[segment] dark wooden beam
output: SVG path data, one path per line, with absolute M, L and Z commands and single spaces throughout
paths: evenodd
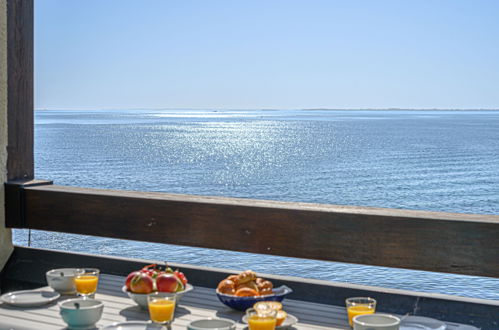
M 498 253 L 499 249 L 499 215 L 474 215 L 340 206 L 195 196 L 103 190 L 58 186 L 36 186 L 24 188 L 25 200 L 25 227 L 35 229 L 209 248 L 372 265 L 495 277 L 499 277 Z
M 27 181 L 19 180 L 17 181 L 9 181 L 4 184 L 5 190 L 5 205 L 7 206 L 5 209 L 5 222 L 7 227 L 13 227 L 22 228 L 26 227 L 25 210 L 26 210 L 25 203 L 25 197 L 24 190 L 26 187 L 30 187 L 42 185 L 50 185 L 54 182 L 46 180 L 29 180 Z
M 8 101 L 7 118 L 8 116 L 7 175 L 8 180 L 29 180 L 34 178 L 34 156 L 33 147 L 34 143 L 33 96 L 33 0 L 7 0 L 7 55 L 8 73 L 7 77 Z

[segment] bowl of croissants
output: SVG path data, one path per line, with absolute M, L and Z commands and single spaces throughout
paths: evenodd
M 252 307 L 256 302 L 263 301 L 282 301 L 286 295 L 292 292 L 290 288 L 284 285 L 274 289 L 272 282 L 259 277 L 258 277 L 256 273 L 250 270 L 248 270 L 236 275 L 230 275 L 219 283 L 216 292 L 219 299 L 222 303 L 234 309 L 242 311 Z

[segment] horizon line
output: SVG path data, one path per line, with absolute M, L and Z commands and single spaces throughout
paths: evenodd
M 397 107 L 381 108 L 331 108 L 327 107 L 313 108 L 246 108 L 202 107 L 169 107 L 165 108 L 161 107 L 129 107 L 127 108 L 35 108 L 34 111 L 94 111 L 99 110 L 103 111 L 118 110 L 136 110 L 140 111 L 157 110 L 198 110 L 225 111 L 229 110 L 240 111 L 499 111 L 499 108 L 401 108 Z

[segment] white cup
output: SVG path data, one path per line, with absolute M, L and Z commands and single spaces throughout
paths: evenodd
M 103 303 L 97 300 L 88 298 L 76 298 L 74 299 L 70 299 L 59 302 L 60 314 L 64 321 L 68 324 L 69 328 L 92 328 L 100 319 L 103 312 Z
M 392 315 L 386 314 L 381 314 L 376 313 L 372 314 L 357 315 L 353 319 L 353 329 L 356 330 L 398 330 L 400 323 L 400 319 Z
M 76 268 L 62 268 L 60 269 L 53 269 L 46 272 L 46 278 L 48 285 L 56 291 L 62 294 L 72 294 L 76 293 L 76 287 L 75 289 L 74 279 L 76 276 Z

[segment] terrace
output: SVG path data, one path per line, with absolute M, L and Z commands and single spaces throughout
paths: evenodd
M 51 181 L 35 180 L 33 149 L 33 2 L 29 0 L 10 0 L 0 2 L 2 32 L 7 36 L 0 53 L 7 67 L 2 67 L 2 77 L 0 121 L 8 130 L 0 138 L 2 164 L 0 173 L 4 182 L 5 224 L 0 233 L 1 292 L 46 286 L 44 273 L 52 268 L 87 266 L 97 267 L 105 274 L 97 295 L 108 307 L 101 325 L 107 325 L 114 321 L 147 319 L 147 313 L 139 311 L 119 289 L 128 273 L 151 261 L 107 257 L 13 246 L 10 240 L 10 228 L 23 228 L 108 237 L 292 257 L 480 276 L 499 277 L 499 216 L 461 214 L 269 201 L 80 188 L 54 185 Z M 301 320 L 296 327 L 301 329 L 326 328 L 349 329 L 344 308 L 344 299 L 353 296 L 371 296 L 378 300 L 379 311 L 401 315 L 407 314 L 431 317 L 447 322 L 450 330 L 459 323 L 472 325 L 485 329 L 499 329 L 499 302 L 495 301 L 406 291 L 288 277 L 265 275 L 278 285 L 285 284 L 294 290 L 284 306 Z M 173 264 L 184 271 L 196 289 L 181 303 L 182 309 L 173 328 L 184 328 L 189 320 L 215 315 L 240 320 L 242 314 L 232 311 L 217 301 L 214 290 L 218 282 L 230 274 L 229 270 Z M 37 309 L 21 310 L 0 305 L 0 324 L 15 328 L 61 328 L 64 324 L 58 316 L 56 305 Z

